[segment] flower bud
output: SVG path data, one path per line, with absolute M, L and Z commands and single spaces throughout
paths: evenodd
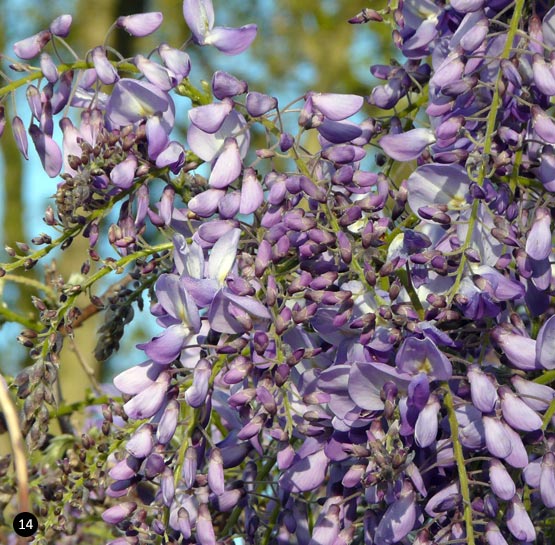
M 160 26 L 164 17 L 161 12 L 148 12 L 144 13 L 136 14 L 118 17 L 116 24 L 119 28 L 126 30 L 131 36 L 142 37 L 149 35 L 156 31 Z

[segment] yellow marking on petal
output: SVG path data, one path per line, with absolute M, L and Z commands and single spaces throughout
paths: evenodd
M 468 207 L 468 204 L 464 196 L 456 195 L 448 202 L 448 208 L 451 210 L 460 210 Z
M 432 365 L 429 359 L 425 358 L 423 362 L 418 366 L 418 370 L 419 372 L 423 372 L 427 374 L 431 374 L 430 373 L 433 369 Z

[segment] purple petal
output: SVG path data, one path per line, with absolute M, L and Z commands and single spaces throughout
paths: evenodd
M 436 396 L 431 396 L 429 401 L 419 414 L 415 426 L 414 434 L 416 443 L 423 448 L 430 446 L 437 439 L 438 425 L 438 415 L 440 408 L 439 402 Z
M 150 159 L 156 160 L 162 151 L 166 149 L 169 140 L 167 131 L 163 126 L 160 116 L 156 115 L 149 117 L 146 123 L 146 134 L 148 145 L 148 155 Z
M 182 472 L 182 476 L 184 480 L 186 488 L 191 488 L 195 480 L 196 476 L 198 460 L 196 451 L 194 447 L 188 447 L 185 454 L 185 459 L 183 465 Z
M 124 127 L 145 119 L 153 115 L 159 114 L 162 118 L 162 123 L 168 133 L 173 126 L 174 118 L 174 108 L 173 103 L 167 93 L 147 82 L 133 79 L 123 78 L 116 83 L 106 107 L 106 116 L 110 123 L 116 128 Z
M 236 259 L 237 249 L 241 233 L 240 229 L 235 228 L 223 234 L 219 240 L 213 246 L 208 262 L 208 277 L 217 281 L 222 286 L 230 272 Z
M 533 57 L 532 70 L 533 68 L 533 80 L 540 92 L 548 96 L 551 96 L 555 94 L 555 78 L 546 62 L 542 56 L 536 53 Z
M 326 118 L 317 128 L 318 132 L 327 140 L 335 144 L 349 142 L 359 137 L 363 132 L 361 128 L 354 123 L 347 121 L 333 121 Z
M 536 538 L 536 531 L 527 511 L 518 495 L 515 494 L 510 503 L 506 515 L 506 523 L 509 530 L 515 538 L 524 542 L 534 542 Z
M 389 506 L 385 513 L 381 518 L 374 536 L 374 541 L 376 544 L 391 545 L 404 539 L 414 527 L 417 515 L 415 496 L 414 492 L 403 495 Z
M 213 76 L 212 81 L 212 90 L 215 97 L 221 100 L 227 97 L 231 97 L 245 93 L 248 89 L 247 81 L 239 80 L 229 73 L 221 71 L 216 71 Z
M 116 23 L 119 28 L 122 28 L 128 32 L 131 36 L 142 37 L 150 35 L 158 29 L 162 23 L 163 19 L 163 14 L 160 12 L 148 12 L 118 17 Z
M 14 51 L 17 56 L 22 59 L 28 60 L 36 57 L 50 40 L 51 38 L 51 32 L 44 30 L 36 34 L 23 40 L 16 42 L 13 46 Z
M 210 104 L 193 108 L 188 112 L 189 120 L 198 128 L 207 133 L 212 134 L 218 131 L 222 126 L 233 107 L 233 102 L 230 100 L 224 100 L 223 102 Z
M 431 498 L 427 503 L 425 507 L 425 511 L 429 516 L 433 517 L 450 510 L 460 502 L 460 494 L 458 482 L 455 482 L 442 489 Z
M 486 538 L 488 545 L 508 545 L 499 528 L 494 522 L 491 521 L 486 524 Z
M 46 78 L 50 83 L 54 83 L 58 81 L 59 77 L 59 73 L 56 65 L 50 55 L 46 53 L 42 53 L 40 57 L 40 64 L 41 70 Z
M 492 338 L 496 343 L 504 352 L 511 364 L 518 369 L 528 370 L 532 370 L 540 367 L 540 363 L 536 361 L 538 350 L 537 345 L 535 340 L 511 332 L 501 327 L 495 327 L 492 333 Z
M 218 209 L 219 215 L 222 219 L 231 219 L 235 217 L 239 211 L 240 205 L 241 196 L 239 191 L 231 191 L 226 194 L 220 201 L 218 205 Z
M 134 366 L 118 374 L 113 380 L 114 385 L 124 394 L 133 395 L 140 393 L 155 382 L 164 367 L 156 364 L 151 361 L 147 361 L 139 365 Z
M 183 13 L 186 24 L 188 25 L 197 43 L 203 43 L 204 37 L 214 25 L 214 12 L 211 0 L 183 0 Z
M 28 160 L 28 142 L 27 133 L 20 117 L 15 115 L 12 120 L 12 130 L 16 145 L 21 154 Z
M 127 456 L 110 469 L 109 474 L 110 477 L 115 480 L 123 480 L 130 479 L 136 476 L 142 461 L 132 456 Z
M 249 114 L 254 117 L 258 117 L 277 107 L 277 99 L 262 93 L 256 92 L 248 92 L 246 99 L 246 108 Z
M 410 161 L 419 157 L 426 147 L 436 141 L 434 134 L 430 129 L 418 128 L 399 134 L 390 134 L 382 137 L 379 143 L 385 153 L 394 159 L 400 161 Z
M 248 24 L 239 28 L 219 27 L 215 27 L 206 34 L 204 40 L 204 45 L 212 45 L 226 55 L 236 55 L 241 53 L 247 49 L 255 39 L 257 32 L 257 25 L 253 24 Z
M 533 125 L 536 133 L 544 140 L 549 143 L 554 144 L 555 142 L 555 123 L 548 114 L 537 105 L 533 105 L 531 109 Z
M 205 161 L 210 162 L 220 153 L 224 145 L 226 138 L 234 136 L 239 147 L 241 158 L 246 155 L 250 141 L 250 134 L 248 130 L 245 130 L 246 122 L 243 116 L 235 111 L 233 111 L 227 116 L 225 121 L 219 130 L 212 134 L 204 132 L 194 125 L 190 126 L 187 133 L 187 140 L 190 148 L 196 155 Z
M 64 38 L 68 36 L 72 22 L 72 16 L 69 14 L 64 14 L 54 19 L 49 26 L 49 30 L 53 35 Z
M 199 506 L 199 511 L 196 526 L 196 530 L 198 545 L 216 545 L 216 539 L 211 517 L 209 510 L 205 503 Z
M 486 443 L 486 447 L 493 456 L 500 458 L 505 458 L 510 455 L 512 448 L 511 440 L 507 433 L 505 428 L 500 420 L 496 417 L 484 416 L 482 420 L 484 425 Z
M 366 155 L 366 151 L 362 148 L 358 146 L 347 144 L 340 144 L 331 146 L 323 150 L 322 157 L 336 163 L 343 164 L 355 162 L 362 160 Z
M 501 411 L 506 422 L 514 429 L 528 432 L 537 430 L 542 427 L 542 420 L 538 414 L 505 386 L 502 386 L 499 391 L 501 399 Z
M 123 502 L 119 504 L 109 508 L 104 511 L 101 516 L 103 520 L 109 524 L 118 524 L 128 517 L 132 513 L 136 510 L 137 506 L 136 502 Z
M 323 449 L 315 452 L 297 461 L 283 473 L 279 480 L 280 486 L 287 491 L 298 493 L 316 489 L 323 483 L 327 472 L 329 461 Z
M 497 459 L 493 458 L 490 463 L 489 472 L 489 477 L 492 490 L 497 497 L 504 500 L 508 500 L 512 499 L 516 492 L 516 488 L 515 484 L 503 463 Z
M 186 343 L 191 336 L 190 329 L 183 324 L 177 324 L 169 327 L 160 335 L 145 343 L 137 346 L 141 349 L 144 350 L 148 357 L 156 363 L 163 364 L 169 364 L 178 357 Z
M 156 433 L 156 437 L 159 443 L 164 445 L 169 443 L 173 437 L 177 426 L 180 410 L 180 405 L 175 399 L 171 399 L 168 403 L 158 424 L 158 427 Z
M 220 449 L 214 447 L 211 452 L 208 467 L 208 472 L 207 474 L 209 489 L 217 495 L 222 495 L 225 489 L 224 472 L 223 461 Z
M 486 0 L 451 0 L 451 4 L 453 8 L 461 13 L 465 13 L 472 12 L 479 10 L 484 4 Z
M 536 347 L 536 361 L 545 369 L 555 369 L 555 316 L 551 316 L 543 325 L 540 330 L 537 338 Z
M 541 464 L 541 471 L 539 483 L 540 494 L 542 501 L 547 508 L 555 508 L 555 456 L 552 452 L 548 452 L 542 457 Z
M 338 505 L 332 504 L 326 512 L 324 507 L 314 526 L 312 533 L 311 539 L 308 545 L 334 545 L 338 536 L 340 527 L 339 515 L 340 509 Z
M 241 187 L 240 200 L 240 206 L 239 213 L 247 215 L 253 213 L 263 204 L 264 198 L 264 194 L 262 186 L 256 175 L 256 171 L 250 167 L 244 170 Z
M 515 375 L 510 379 L 515 389 L 519 394 L 522 400 L 530 407 L 536 411 L 543 411 L 547 410 L 550 404 L 555 397 L 555 391 L 550 387 L 546 385 L 536 383 L 525 379 L 517 375 Z
M 465 169 L 459 165 L 428 164 L 419 167 L 407 178 L 408 201 L 412 210 L 416 212 L 421 208 L 433 204 L 444 204 L 454 210 L 459 209 L 466 204 L 466 197 L 470 183 Z
M 53 177 L 57 176 L 60 172 L 63 164 L 63 158 L 62 153 L 57 143 L 48 135 L 43 133 L 36 125 L 32 124 L 29 129 L 30 134 L 44 169 L 48 176 Z
M 267 307 L 252 297 L 235 295 L 228 290 L 224 291 L 225 298 L 233 302 L 238 307 L 248 312 L 251 316 L 265 320 L 271 319 L 271 315 Z
M 127 443 L 125 449 L 133 456 L 137 458 L 145 458 L 152 452 L 154 445 L 153 432 L 153 428 L 151 424 L 144 424 L 136 431 L 133 434 Z
M 506 434 L 510 441 L 512 449 L 509 455 L 505 457 L 505 462 L 516 468 L 522 468 L 527 466 L 529 462 L 528 454 L 520 435 L 507 424 L 502 422 Z
M 177 80 L 173 76 L 168 70 L 159 64 L 150 60 L 142 55 L 136 55 L 133 62 L 149 82 L 158 88 L 164 91 L 169 91 L 177 84 Z
M 162 372 L 153 384 L 149 386 L 144 390 L 135 396 L 124 405 L 124 409 L 127 415 L 131 418 L 137 420 L 149 418 L 158 412 L 164 403 L 171 377 L 168 372 Z
M 476 365 L 471 365 L 466 373 L 470 384 L 471 396 L 473 405 L 481 411 L 487 413 L 492 412 L 498 399 L 497 390 L 491 377 L 487 375 Z
M 135 179 L 135 173 L 138 165 L 138 161 L 134 155 L 129 154 L 126 159 L 116 165 L 110 173 L 110 178 L 113 184 L 122 189 L 127 189 L 131 187 Z
M 534 222 L 527 238 L 526 245 L 526 253 L 534 259 L 539 261 L 547 258 L 551 254 L 552 248 L 551 215 L 548 209 L 541 207 L 536 210 Z
M 193 331 L 198 332 L 200 329 L 200 318 L 198 313 L 198 309 L 183 286 L 178 276 L 171 274 L 162 274 L 157 281 L 155 288 L 159 303 L 170 316 L 181 321 L 183 325 Z
M 450 362 L 446 357 L 429 338 L 419 339 L 415 337 L 408 337 L 403 343 L 396 356 L 396 365 L 400 372 L 415 375 L 422 372 L 427 374 L 431 379 L 444 380 L 449 380 L 452 375 L 452 366 Z
M 199 238 L 194 238 L 203 248 L 210 247 L 218 241 L 223 235 L 236 227 L 236 223 L 230 220 L 213 220 L 208 222 L 203 222 L 200 226 L 196 234 Z
M 222 152 L 218 157 L 212 169 L 209 179 L 209 185 L 218 189 L 224 189 L 239 177 L 242 169 L 242 163 L 240 151 L 235 138 L 227 138 L 224 143 L 224 147 Z
M 191 68 L 190 56 L 185 52 L 175 48 L 171 47 L 167 43 L 162 43 L 158 48 L 159 53 L 165 65 L 174 75 L 179 81 L 185 78 L 189 75 Z
M 185 161 L 185 151 L 182 145 L 176 141 L 171 141 L 165 148 L 156 158 L 156 167 L 161 168 L 168 167 L 173 174 L 178 174 L 182 167 Z
M 200 193 L 191 199 L 188 203 L 188 209 L 201 217 L 209 217 L 213 215 L 218 208 L 219 203 L 226 193 L 225 190 L 219 189 L 213 189 L 211 188 Z
M 333 121 L 339 121 L 347 118 L 357 113 L 362 107 L 364 100 L 362 96 L 347 94 L 323 93 L 311 93 L 312 105 L 319 110 L 325 117 Z
M 206 401 L 207 395 L 209 390 L 211 373 L 212 369 L 210 363 L 205 358 L 198 361 L 193 372 L 193 384 L 185 393 L 185 400 L 191 407 L 198 408 L 202 406 Z
M 373 411 L 379 411 L 384 409 L 384 403 L 381 398 L 381 389 L 386 382 L 393 382 L 402 390 L 406 391 L 411 379 L 410 375 L 398 371 L 394 368 L 386 364 L 375 362 L 354 362 L 349 373 L 348 386 L 348 391 L 351 398 L 360 408 Z
M 103 84 L 110 85 L 116 82 L 119 78 L 116 68 L 111 64 L 106 55 L 105 49 L 101 46 L 97 46 L 92 51 L 91 55 L 93 64 L 99 79 Z

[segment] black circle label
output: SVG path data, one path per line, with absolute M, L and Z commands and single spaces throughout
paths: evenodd
M 13 521 L 13 528 L 16 534 L 21 537 L 29 537 L 33 535 L 37 532 L 38 528 L 38 521 L 34 514 L 27 512 L 21 512 L 16 515 Z

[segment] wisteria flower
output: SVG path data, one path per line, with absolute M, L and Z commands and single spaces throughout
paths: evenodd
M 147 343 L 138 345 L 152 361 L 158 364 L 169 364 L 179 356 L 182 350 L 199 330 L 201 326 L 199 313 L 196 305 L 178 276 L 170 274 L 164 274 L 158 279 L 155 289 L 159 306 L 164 314 L 158 318 L 158 322 L 166 328 L 164 332 Z
M 246 25 L 239 28 L 235 28 L 214 26 L 214 10 L 211 0 L 184 0 L 183 5 L 183 12 L 185 20 L 192 32 L 194 41 L 200 45 L 212 45 L 225 54 L 230 55 L 236 55 L 244 51 L 249 47 L 256 36 L 257 30 L 257 26 L 253 24 Z

